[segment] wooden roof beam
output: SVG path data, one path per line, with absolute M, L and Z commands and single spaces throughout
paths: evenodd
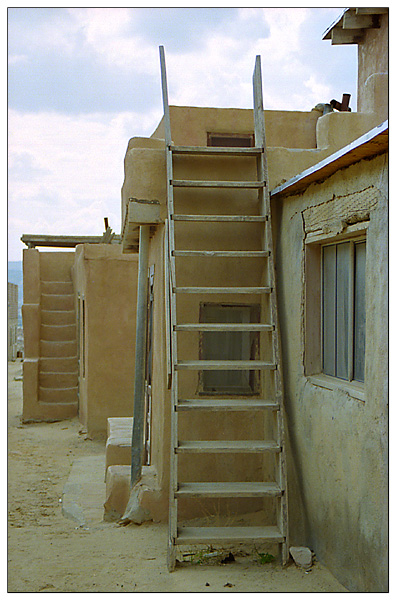
M 359 8 L 356 8 L 356 14 L 359 15 L 372 15 L 387 14 L 388 12 L 388 7 L 383 8 L 375 7 L 370 8 L 368 7 L 363 7 Z
M 354 30 L 359 29 L 364 29 L 379 28 L 379 21 L 377 16 L 369 14 L 355 14 L 349 11 L 343 15 L 343 29 L 346 30 L 350 29 Z
M 364 34 L 364 29 L 351 29 L 347 30 L 340 27 L 337 27 L 331 30 L 331 39 L 332 45 L 351 44 L 356 44 L 363 40 Z

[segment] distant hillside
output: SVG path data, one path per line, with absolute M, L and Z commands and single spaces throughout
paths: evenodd
M 23 301 L 23 274 L 22 261 L 8 261 L 8 282 L 18 285 L 18 320 L 22 325 L 21 308 Z

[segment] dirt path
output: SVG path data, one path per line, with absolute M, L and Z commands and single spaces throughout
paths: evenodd
M 22 364 L 18 362 L 8 364 L 8 592 L 102 592 L 210 592 L 347 592 L 318 562 L 308 574 L 292 564 L 286 568 L 274 563 L 262 565 L 252 558 L 237 558 L 235 562 L 224 565 L 198 565 L 184 564 L 170 574 L 166 567 L 166 553 L 167 535 L 166 525 L 151 523 L 135 526 L 122 527 L 101 521 L 101 505 L 98 501 L 97 517 L 85 527 L 79 527 L 76 522 L 63 516 L 60 501 L 74 461 L 80 458 L 104 456 L 104 442 L 89 440 L 76 419 L 57 423 L 21 424 L 22 402 L 22 381 L 13 379 L 22 373 Z

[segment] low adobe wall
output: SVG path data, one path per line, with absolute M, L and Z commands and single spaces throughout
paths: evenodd
M 108 417 L 123 417 L 132 416 L 133 406 L 134 364 L 136 317 L 137 273 L 138 255 L 122 255 L 121 244 L 85 244 L 77 247 L 73 271 L 78 319 L 79 365 L 79 412 L 80 420 L 92 436 L 105 437 Z

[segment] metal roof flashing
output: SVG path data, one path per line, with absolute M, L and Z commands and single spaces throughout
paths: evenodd
M 388 150 L 388 119 L 381 124 L 361 136 L 346 146 L 293 177 L 281 185 L 276 187 L 270 192 L 271 198 L 284 196 L 303 192 L 310 184 L 326 178 L 330 176 L 338 170 L 353 164 L 363 159 L 372 157 L 380 154 Z

